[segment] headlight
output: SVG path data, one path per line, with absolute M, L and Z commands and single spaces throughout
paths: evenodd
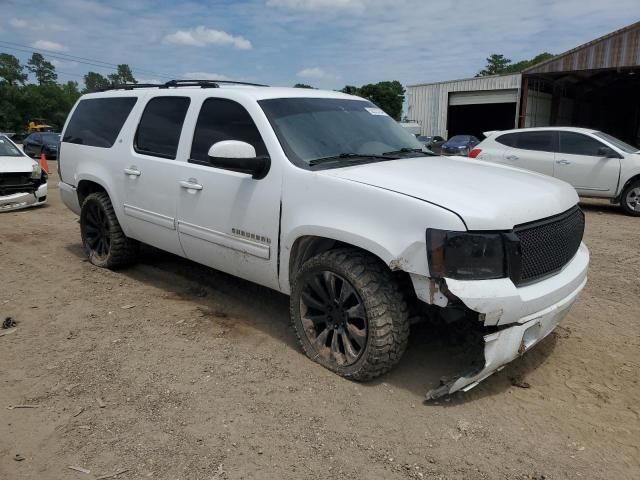
M 41 177 L 42 172 L 41 167 L 38 163 L 34 163 L 32 167 L 32 170 L 31 179 L 40 179 Z
M 505 246 L 502 233 L 481 233 L 448 231 L 433 229 L 427 229 L 427 245 L 430 276 L 434 278 L 442 278 L 446 277 L 455 279 L 468 280 L 491 279 L 506 277 Z

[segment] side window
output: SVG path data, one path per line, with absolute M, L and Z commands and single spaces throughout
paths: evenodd
M 551 152 L 555 152 L 555 133 L 552 131 L 535 131 L 531 132 L 522 132 L 506 134 L 499 136 L 494 140 L 497 142 L 510 147 L 528 150 Z
M 532 132 L 523 132 L 517 134 L 516 145 L 517 148 L 522 149 L 538 151 L 553 152 L 555 151 L 554 144 L 554 132 L 548 131 L 536 131 Z
M 209 98 L 203 104 L 199 114 L 194 134 L 190 162 L 208 164 L 208 150 L 215 143 L 226 140 L 236 140 L 249 143 L 255 148 L 257 156 L 267 155 L 267 150 L 256 126 L 249 114 L 243 106 L 234 101 L 225 99 Z
M 578 133 L 570 132 L 560 132 L 560 153 L 570 154 L 592 156 L 600 157 L 602 155 L 598 153 L 599 149 L 605 146 L 605 145 L 590 137 Z
M 517 134 L 511 133 L 513 134 L 506 134 L 496 137 L 495 141 L 502 144 L 507 146 L 514 147 L 516 146 L 516 140 Z
M 111 97 L 109 98 L 87 99 L 80 101 L 75 110 L 64 133 L 63 142 L 106 148 L 112 147 L 123 125 L 136 102 L 137 97 Z
M 136 152 L 175 160 L 183 124 L 190 102 L 189 97 L 172 97 L 164 96 L 151 99 L 147 104 L 140 120 L 134 141 L 134 147 Z

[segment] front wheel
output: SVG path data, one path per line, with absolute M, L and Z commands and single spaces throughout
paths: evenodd
M 629 215 L 636 216 L 640 216 L 640 180 L 636 180 L 628 185 L 624 190 L 621 196 L 621 206 L 624 211 Z
M 306 355 L 313 360 L 344 377 L 360 381 L 370 380 L 387 372 L 399 362 L 406 348 L 409 334 L 409 324 L 406 304 L 398 285 L 391 273 L 378 258 L 350 247 L 325 252 L 305 262 L 295 278 L 292 289 L 290 308 L 292 322 L 302 348 Z
M 87 196 L 82 205 L 80 220 L 82 243 L 91 263 L 97 266 L 112 269 L 120 268 L 133 263 L 138 251 L 138 243 L 125 235 L 121 228 L 108 195 L 104 192 L 96 192 Z

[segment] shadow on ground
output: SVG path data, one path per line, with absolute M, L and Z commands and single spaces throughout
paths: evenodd
M 137 264 L 118 273 L 138 282 L 149 285 L 166 292 L 168 298 L 184 301 L 228 322 L 243 322 L 242 326 L 255 328 L 285 345 L 292 355 L 302 355 L 290 323 L 288 296 L 275 291 L 224 273 L 152 247 L 144 246 Z M 407 351 L 397 367 L 379 379 L 363 384 L 363 388 L 378 388 L 382 385 L 388 385 L 411 392 L 421 402 L 427 391 L 440 385 L 442 379 L 461 375 L 485 362 L 475 343 L 468 338 L 462 341 L 454 338 L 428 322 L 413 324 Z M 556 344 L 556 336 L 552 333 L 549 337 L 523 356 L 510 364 L 467 393 L 459 392 L 445 399 L 424 403 L 433 406 L 451 406 L 480 398 L 499 394 L 517 383 L 521 385 L 528 372 L 539 367 L 552 352 Z M 67 250 L 83 261 L 87 260 L 80 243 L 66 245 Z

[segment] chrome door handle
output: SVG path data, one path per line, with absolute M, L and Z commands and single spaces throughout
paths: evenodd
M 126 168 L 125 167 L 124 172 L 126 175 L 135 176 L 140 176 L 141 174 L 142 173 L 138 170 L 137 170 L 135 166 L 131 166 L 133 167 Z
M 193 190 L 202 190 L 203 186 L 197 183 L 197 180 L 193 179 L 189 179 L 188 181 L 181 181 L 179 182 L 181 187 L 186 189 Z
M 564 165 L 568 165 L 572 163 L 566 160 L 563 159 L 561 160 L 556 161 L 557 164 Z
M 516 161 L 514 160 L 519 160 L 519 157 L 518 157 L 514 155 L 510 155 L 506 157 L 507 160 Z

